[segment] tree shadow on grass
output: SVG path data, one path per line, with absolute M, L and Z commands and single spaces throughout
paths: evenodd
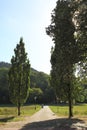
M 63 118 L 59 118 L 57 119 L 49 120 L 45 121 L 35 122 L 27 124 L 20 129 L 21 130 L 77 130 L 77 126 L 75 126 L 75 124 L 80 123 L 80 125 L 78 125 L 78 128 L 80 128 L 80 130 L 87 130 L 87 127 L 84 125 L 82 124 L 85 124 L 84 121 L 83 121 L 79 119 L 71 119 Z
M 4 123 L 9 121 L 13 119 L 15 117 L 13 116 L 11 117 L 6 117 L 0 118 L 0 122 L 3 122 Z

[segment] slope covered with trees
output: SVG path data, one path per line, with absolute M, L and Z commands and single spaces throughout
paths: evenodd
M 52 87 L 50 85 L 50 77 L 49 75 L 44 73 L 45 72 L 40 72 L 32 68 L 31 67 L 30 74 L 30 87 L 29 96 L 27 100 L 27 103 L 35 103 L 35 96 L 36 98 L 36 103 L 50 103 L 54 101 L 55 99 L 54 91 Z M 11 64 L 5 62 L 0 62 L 0 67 L 1 65 L 0 70 L 0 104 L 9 103 L 11 103 L 9 97 L 9 90 L 8 87 L 9 89 L 8 85 L 9 87 L 8 82 L 8 73 L 11 66 Z M 1 64 L 3 63 L 3 65 Z

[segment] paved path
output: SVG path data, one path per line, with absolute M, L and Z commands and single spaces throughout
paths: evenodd
M 25 121 L 13 122 L 9 122 L 5 124 L 7 125 L 3 126 L 0 126 L 0 130 L 78 130 L 76 129 L 81 130 L 87 130 L 87 126 L 85 124 L 82 120 L 76 119 L 70 120 L 66 118 L 59 118 L 50 110 L 48 106 L 44 106 L 44 108 L 43 108 L 38 112 L 34 114 L 34 115 L 30 117 L 26 117 L 26 120 Z

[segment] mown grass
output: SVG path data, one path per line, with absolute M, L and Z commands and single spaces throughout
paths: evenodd
M 87 115 L 87 104 L 80 104 L 78 105 L 74 105 L 73 108 L 73 112 L 74 116 L 82 117 L 86 117 Z M 56 115 L 61 116 L 68 116 L 69 112 L 69 107 L 66 105 L 59 105 L 57 106 L 50 106 L 51 109 Z
M 5 105 L 7 106 L 0 106 L 0 124 L 5 123 L 3 122 L 16 121 L 24 120 L 24 117 L 33 115 L 34 113 L 40 110 L 41 106 L 39 105 L 36 106 L 36 110 L 35 107 L 35 105 L 30 105 L 22 106 L 21 109 L 21 115 L 19 116 L 17 116 L 17 107 L 12 106 L 10 105 L 11 106 Z

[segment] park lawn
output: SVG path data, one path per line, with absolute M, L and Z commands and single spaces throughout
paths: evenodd
M 87 117 L 87 104 L 77 104 L 79 105 L 74 105 L 73 107 L 73 111 L 74 117 Z M 57 115 L 61 117 L 64 117 L 62 116 L 67 117 L 69 112 L 69 108 L 68 105 L 60 105 L 56 106 L 52 105 L 54 106 L 50 106 L 51 110 Z
M 24 120 L 24 117 L 33 115 L 33 114 L 41 109 L 41 106 L 39 105 L 36 106 L 36 110 L 35 108 L 35 105 L 26 105 L 21 107 L 21 115 L 19 116 L 17 116 L 17 107 L 16 107 L 9 105 L 5 105 L 3 106 L 4 105 L 0 106 L 0 124 L 2 124 L 6 122 L 13 121 L 17 121 Z

